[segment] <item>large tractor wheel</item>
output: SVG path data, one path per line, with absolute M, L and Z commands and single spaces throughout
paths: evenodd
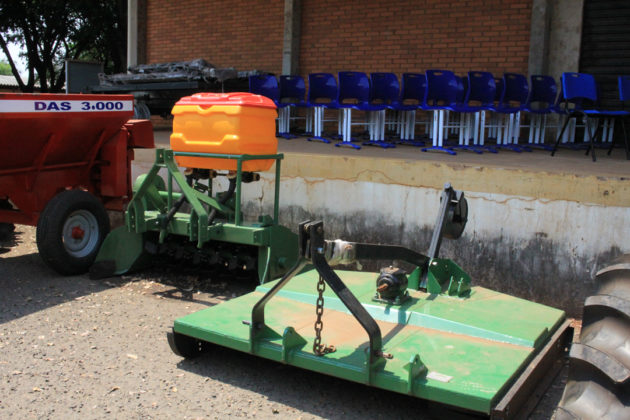
M 59 273 L 65 275 L 74 275 L 86 272 L 94 261 L 102 242 L 109 231 L 109 220 L 105 209 L 101 202 L 94 196 L 87 192 L 79 190 L 68 190 L 57 195 L 49 201 L 39 218 L 36 233 L 36 239 L 39 252 L 45 263 Z
M 556 420 L 573 419 L 592 419 L 613 420 L 630 419 L 630 255 L 624 255 L 616 260 L 610 265 L 597 273 L 599 288 L 597 294 L 586 299 L 583 315 L 583 321 L 580 342 L 573 345 L 569 354 L 571 364 L 567 384 L 556 414 Z

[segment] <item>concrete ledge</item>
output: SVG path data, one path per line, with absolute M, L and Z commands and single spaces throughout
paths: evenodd
M 439 189 L 448 181 L 461 190 L 554 200 L 561 200 L 610 206 L 630 207 L 630 162 L 628 162 L 628 176 L 585 174 L 540 171 L 535 168 L 521 169 L 453 162 L 441 162 L 366 156 L 353 157 L 345 155 L 321 155 L 309 153 L 286 152 L 282 170 L 283 177 L 317 178 L 355 182 L 360 181 Z

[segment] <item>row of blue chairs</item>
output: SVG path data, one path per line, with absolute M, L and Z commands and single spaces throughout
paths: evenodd
M 370 139 L 362 144 L 395 147 L 395 142 L 385 140 L 385 127 L 395 128 L 399 136 L 398 143 L 426 146 L 424 142 L 415 140 L 416 111 L 430 111 L 433 118 L 424 124 L 432 146 L 423 147 L 422 151 L 437 150 L 454 155 L 458 149 L 480 153 L 487 151 L 495 153 L 501 148 L 516 151 L 531 151 L 531 147 L 545 148 L 555 153 L 561 141 L 566 142 L 568 132 L 574 131 L 579 116 L 585 120 L 585 142 L 594 159 L 594 138 L 612 127 L 601 124 L 621 118 L 627 156 L 630 160 L 623 118 L 629 114 L 625 111 L 605 111 L 597 108 L 597 89 L 594 78 L 590 75 L 575 73 L 565 73 L 562 78 L 562 90 L 559 94 L 555 80 L 550 76 L 532 75 L 529 84 L 525 75 L 506 73 L 498 80 L 490 72 L 472 71 L 462 78 L 447 70 L 429 70 L 424 73 L 403 73 L 400 85 L 394 73 L 378 73 L 338 72 L 338 82 L 331 73 L 313 73 L 308 76 L 309 86 L 307 95 L 304 79 L 300 76 L 280 76 L 279 81 L 272 75 L 259 75 L 250 77 L 250 91 L 270 97 L 279 107 L 279 135 L 290 138 L 291 107 L 307 107 L 305 131 L 313 134 L 309 139 L 330 142 L 323 134 L 323 126 L 326 121 L 324 112 L 328 109 L 338 110 L 337 120 L 337 137 L 342 140 L 337 146 L 361 147 L 352 138 L 352 125 L 362 124 L 367 128 Z M 564 123 L 553 147 L 544 143 L 548 114 L 559 114 Z M 518 145 L 521 129 L 521 111 L 529 114 L 529 145 Z M 620 99 L 624 101 L 630 94 L 630 76 L 621 76 L 619 80 Z M 352 110 L 365 111 L 365 122 L 353 123 Z M 449 132 L 459 132 L 458 144 L 449 144 L 447 140 Z M 395 119 L 386 120 L 387 110 L 395 112 Z M 485 145 L 486 136 L 497 140 L 493 145 Z M 597 125 L 589 124 L 589 118 L 594 119 Z M 488 111 L 491 119 L 485 121 Z

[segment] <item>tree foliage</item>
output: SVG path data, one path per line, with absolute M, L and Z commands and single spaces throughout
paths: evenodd
M 4 61 L 0 61 L 0 75 L 12 75 L 12 72 L 11 67 L 8 62 Z
M 119 72 L 125 68 L 126 42 L 126 0 L 0 0 L 0 46 L 22 91 L 32 92 L 37 80 L 43 92 L 56 92 L 61 90 L 65 82 L 64 59 L 102 61 L 108 71 Z M 29 74 L 25 83 L 19 74 L 8 48 L 9 42 L 23 45 Z

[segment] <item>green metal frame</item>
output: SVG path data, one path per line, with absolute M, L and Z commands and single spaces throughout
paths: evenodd
M 164 243 L 170 235 L 185 236 L 200 249 L 210 241 L 219 241 L 258 247 L 258 272 L 261 283 L 279 277 L 293 265 L 297 257 L 297 236 L 288 229 L 278 224 L 279 215 L 280 174 L 282 154 L 262 155 L 241 155 L 179 152 L 157 148 L 155 161 L 149 172 L 142 176 L 142 181 L 135 184 L 136 189 L 125 214 L 125 227 L 114 230 L 106 239 L 96 260 L 102 268 L 104 260 L 110 264 L 105 271 L 112 274 L 120 274 L 147 264 L 138 264 L 149 260 L 144 254 L 143 243 L 151 232 L 158 232 L 158 243 Z M 206 193 L 189 186 L 175 161 L 175 156 L 236 160 L 236 178 L 235 197 L 224 204 L 212 195 L 211 182 Z M 246 161 L 275 159 L 275 180 L 273 217 L 260 215 L 257 222 L 244 222 L 242 211 L 242 202 L 243 165 Z M 192 208 L 190 213 L 177 212 L 169 219 L 168 213 L 183 195 Z M 215 223 L 208 225 L 209 214 L 204 205 L 217 210 L 218 216 Z M 167 169 L 166 191 L 162 190 L 164 184 L 158 173 L 162 168 Z M 182 192 L 173 191 L 176 184 Z
M 208 212 L 204 209 L 203 204 L 209 205 L 228 217 L 228 221 L 235 226 L 243 226 L 241 207 L 243 162 L 254 160 L 265 160 L 274 159 L 276 167 L 273 219 L 264 223 L 268 225 L 278 225 L 279 205 L 279 188 L 282 154 L 264 155 L 239 155 L 181 152 L 163 149 L 157 149 L 155 162 L 129 204 L 125 217 L 128 229 L 137 233 L 143 233 L 149 230 L 159 229 L 161 244 L 169 233 L 188 234 L 190 240 L 196 242 L 199 248 L 213 238 L 213 228 L 207 225 Z M 177 166 L 174 156 L 212 158 L 236 160 L 237 167 L 236 174 L 236 185 L 234 209 L 222 204 L 211 195 L 212 189 L 208 189 L 208 195 L 196 190 L 189 185 Z M 182 232 L 180 224 L 170 227 L 166 219 L 166 213 L 172 208 L 175 201 L 180 198 L 182 193 L 192 208 L 189 221 L 190 226 L 186 226 L 186 233 Z M 166 194 L 160 192 L 154 187 L 153 178 L 157 177 L 160 168 L 166 168 L 168 173 Z M 155 218 L 147 217 L 146 199 L 159 211 Z M 183 192 L 179 193 L 173 191 L 173 180 Z M 166 205 L 162 202 L 166 198 Z

